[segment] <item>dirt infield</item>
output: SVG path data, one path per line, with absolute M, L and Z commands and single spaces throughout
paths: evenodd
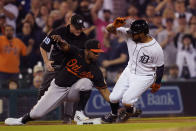
M 134 118 L 136 119 L 132 118 L 134 119 L 130 119 L 125 123 L 162 123 L 166 122 L 164 123 L 169 122 L 184 122 L 182 123 L 187 122 L 196 122 L 196 117 L 164 117 L 160 118 Z
M 160 118 L 132 118 L 130 119 L 126 122 L 124 123 L 169 123 L 167 122 L 172 123 L 183 123 L 192 122 L 196 122 L 196 117 L 164 117 Z M 67 125 L 67 124 L 62 122 L 63 121 L 33 121 L 26 124 L 29 125 Z M 76 123 L 72 121 L 72 124 L 68 124 L 70 125 L 76 125 Z M 5 124 L 0 124 L 3 125 Z
M 132 118 L 127 121 L 128 122 L 122 123 L 105 124 L 97 125 L 77 125 L 73 122 L 71 125 L 66 124 L 61 121 L 36 121 L 30 122 L 23 126 L 5 126 L 2 121 L 1 123 L 0 121 L 0 131 L 38 131 L 36 130 L 47 131 L 49 130 L 54 131 L 66 131 L 64 130 L 71 131 L 101 131 L 99 130 L 106 131 L 196 131 L 196 117 L 163 117 L 159 118 Z

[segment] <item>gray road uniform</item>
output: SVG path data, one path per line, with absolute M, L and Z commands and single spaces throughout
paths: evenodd
M 78 101 L 80 97 L 79 96 L 79 92 L 82 91 L 86 91 L 91 90 L 93 86 L 98 87 L 106 87 L 103 76 L 99 68 L 96 64 L 96 63 L 87 64 L 84 58 L 84 50 L 80 50 L 76 48 L 72 47 L 71 47 L 69 51 L 66 54 L 68 57 L 64 60 L 62 68 L 56 75 L 54 79 L 52 81 L 48 90 L 49 91 L 46 91 L 44 95 L 33 108 L 30 112 L 30 118 L 35 119 L 37 119 L 45 115 L 49 112 L 54 109 L 61 103 L 66 100 L 67 101 Z

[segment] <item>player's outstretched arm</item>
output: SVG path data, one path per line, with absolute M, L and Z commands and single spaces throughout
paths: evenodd
M 98 89 L 100 93 L 107 102 L 110 102 L 109 98 L 110 92 L 108 88 L 106 87 L 102 88 L 96 88 Z
M 68 51 L 70 47 L 69 43 L 62 39 L 60 35 L 52 35 L 51 37 L 60 47 L 63 51 Z

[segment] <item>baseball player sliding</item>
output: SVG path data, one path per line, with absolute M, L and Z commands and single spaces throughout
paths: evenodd
M 100 46 L 99 41 L 93 39 L 89 40 L 85 43 L 85 49 L 81 50 L 69 44 L 58 35 L 56 35 L 51 36 L 51 37 L 64 52 L 64 53 L 68 54 L 66 59 L 63 62 L 63 68 L 60 70 L 52 81 L 48 90 L 44 94 L 38 102 L 32 109 L 31 111 L 20 118 L 8 118 L 5 120 L 5 124 L 8 125 L 22 125 L 28 122 L 29 121 L 38 119 L 42 117 L 54 109 L 58 106 L 64 101 L 66 100 L 71 101 L 78 101 L 80 98 L 80 92 L 83 91 L 88 91 L 92 89 L 93 85 L 97 88 L 106 101 L 109 101 L 109 96 L 110 92 L 105 84 L 103 76 L 99 68 L 96 63 L 96 61 L 98 57 L 100 52 L 104 52 L 100 48 Z M 109 103 L 111 104 L 111 108 L 115 107 L 115 104 Z
M 127 43 L 128 50 L 129 54 L 129 61 L 127 66 L 122 73 L 119 79 L 114 87 L 112 92 L 109 97 L 111 103 L 116 103 L 121 100 L 124 107 L 121 111 L 117 114 L 110 113 L 103 117 L 101 121 L 108 122 L 123 122 L 127 120 L 131 116 L 135 113 L 136 109 L 135 110 L 134 104 L 143 93 L 150 87 L 152 88 L 151 92 L 154 93 L 160 89 L 163 72 L 164 70 L 164 57 L 162 49 L 159 44 L 154 38 L 149 35 L 149 28 L 147 22 L 144 20 L 136 20 L 132 22 L 130 28 L 121 27 L 126 24 L 128 18 L 117 18 L 113 23 L 108 25 L 106 28 L 108 32 L 119 35 L 123 37 Z

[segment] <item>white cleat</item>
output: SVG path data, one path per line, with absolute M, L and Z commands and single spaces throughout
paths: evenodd
M 5 121 L 5 125 L 11 125 L 9 126 L 20 125 L 24 125 L 22 122 L 22 117 L 20 118 L 7 118 Z
M 75 123 L 76 122 L 85 121 L 89 119 L 89 117 L 85 116 L 83 111 L 76 111 L 74 118 Z

